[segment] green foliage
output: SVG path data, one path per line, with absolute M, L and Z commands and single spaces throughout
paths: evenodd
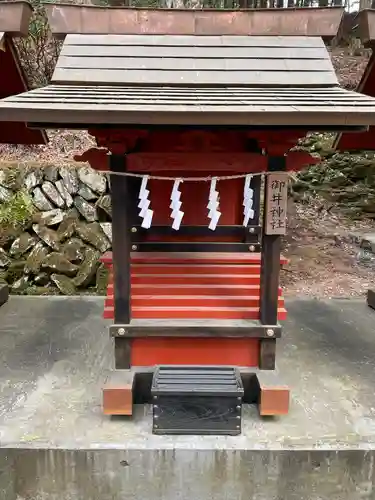
M 21 190 L 16 193 L 6 202 L 0 204 L 0 227 L 16 229 L 25 227 L 31 220 L 34 210 L 34 209 L 31 197 L 25 190 Z
M 334 135 L 330 134 L 310 134 L 298 147 L 319 156 L 321 160 L 318 164 L 311 166 L 299 172 L 291 186 L 291 193 L 295 201 L 302 202 L 308 202 L 311 198 L 322 197 L 332 206 L 340 207 L 341 211 L 347 215 L 355 218 L 364 216 L 375 220 L 375 152 L 364 151 L 348 153 L 335 151 L 332 147 Z

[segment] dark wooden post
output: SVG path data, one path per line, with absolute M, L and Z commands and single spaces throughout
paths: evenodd
M 129 213 L 128 208 L 129 200 L 128 177 L 112 175 L 110 180 L 112 204 L 112 246 L 113 268 L 114 298 L 114 318 L 115 324 L 122 325 L 129 324 L 131 319 L 131 293 L 130 282 L 131 278 L 130 271 L 131 246 Z M 131 345 L 131 340 L 127 338 L 115 337 L 115 367 L 118 369 L 126 369 L 130 368 Z M 111 172 L 122 172 L 126 171 L 126 155 L 109 154 L 109 166 Z
M 262 234 L 261 267 L 260 315 L 261 324 L 276 326 L 278 323 L 278 296 L 280 269 L 281 241 L 281 236 L 278 234 L 266 234 L 267 215 L 266 208 L 269 202 L 268 197 L 270 178 L 266 175 L 264 196 Z M 275 368 L 276 349 L 276 338 L 260 339 L 259 369 L 272 370 Z M 275 157 L 269 157 L 268 170 L 269 172 L 285 171 L 286 161 L 286 156 Z

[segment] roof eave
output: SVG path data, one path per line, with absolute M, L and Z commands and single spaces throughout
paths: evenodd
M 28 35 L 29 25 L 33 10 L 31 5 L 25 1 L 15 1 L 10 2 L 4 1 L 6 2 L 0 2 L 0 32 L 4 32 L 13 37 L 22 37 Z
M 311 126 L 315 128 L 319 127 L 323 130 L 337 127 L 337 131 L 350 128 L 367 127 L 375 124 L 375 111 L 359 111 L 358 108 L 351 111 L 342 112 L 328 111 L 301 111 L 249 112 L 207 112 L 193 111 L 189 112 L 160 111 L 151 113 L 147 111 L 143 112 L 78 110 L 64 110 L 34 109 L 18 107 L 14 109 L 13 104 L 1 102 L 0 107 L 0 121 L 20 121 L 30 123 L 36 123 L 48 128 L 50 123 L 55 127 L 59 124 L 63 127 L 75 128 L 74 124 L 84 124 L 88 127 L 94 125 L 116 126 L 137 125 L 151 126 L 156 125 L 216 126 L 221 125 L 254 127 L 258 126 L 277 127 L 281 126 L 296 127 L 300 126 L 305 128 Z
M 340 7 L 319 8 L 251 9 L 230 11 L 226 10 L 176 9 L 112 8 L 87 5 L 59 4 L 46 3 L 45 6 L 51 31 L 55 37 L 64 38 L 66 34 L 141 34 L 222 35 L 254 35 L 319 36 L 329 40 L 336 36 L 344 13 L 344 8 Z

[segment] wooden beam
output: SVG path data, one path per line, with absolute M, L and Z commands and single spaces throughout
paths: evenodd
M 268 338 L 260 340 L 259 359 L 259 368 L 263 370 L 275 370 L 276 346 L 276 338 Z
M 111 181 L 112 211 L 112 249 L 114 276 L 114 318 L 116 323 L 129 323 L 131 319 L 130 262 L 131 243 L 130 236 L 130 222 L 128 219 L 128 177 L 124 176 L 112 176 Z M 130 354 L 131 344 L 129 339 L 121 339 L 115 338 L 115 367 L 123 369 L 130 368 Z M 115 155 L 109 155 L 109 167 L 112 172 L 123 172 L 126 168 L 126 157 L 122 155 Z
M 131 338 L 144 337 L 185 337 L 198 338 L 202 337 L 241 338 L 259 338 L 263 337 L 269 339 L 270 334 L 269 329 L 274 330 L 272 335 L 276 338 L 281 337 L 281 327 L 267 327 L 267 325 L 261 325 L 259 321 L 255 320 L 221 320 L 217 321 L 213 320 L 208 323 L 206 320 L 176 320 L 172 319 L 134 320 L 128 325 L 115 324 L 109 327 L 110 337 L 127 337 Z
M 271 202 L 270 198 L 272 190 L 272 180 L 270 176 L 267 176 L 265 182 L 265 191 L 263 217 L 262 238 L 261 267 L 260 313 L 260 319 L 262 324 L 273 325 L 277 325 L 278 321 L 278 307 L 281 243 L 281 238 L 280 234 L 267 234 L 267 223 L 269 223 L 269 215 L 267 212 L 267 206 Z M 260 339 L 259 369 L 271 370 L 275 368 L 276 348 L 276 339 Z M 286 160 L 284 156 L 279 157 L 269 157 L 269 171 L 281 171 L 285 170 Z

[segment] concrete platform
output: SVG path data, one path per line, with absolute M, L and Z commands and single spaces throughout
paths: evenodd
M 286 322 L 284 337 L 278 341 L 279 369 L 292 391 L 291 411 L 288 416 L 273 420 L 261 420 L 255 408 L 247 407 L 243 433 L 238 437 L 155 436 L 151 434 L 150 408 L 139 406 L 134 420 L 106 418 L 101 413 L 101 387 L 112 365 L 112 340 L 108 337 L 107 322 L 101 319 L 103 299 L 91 297 L 73 298 L 47 297 L 11 297 L 0 311 L 0 500 L 42 500 L 46 499 L 109 500 L 129 499 L 198 500 L 319 500 L 352 500 L 375 499 L 375 470 L 374 465 L 375 427 L 375 311 L 368 307 L 365 300 L 294 300 L 287 303 L 290 319 Z

